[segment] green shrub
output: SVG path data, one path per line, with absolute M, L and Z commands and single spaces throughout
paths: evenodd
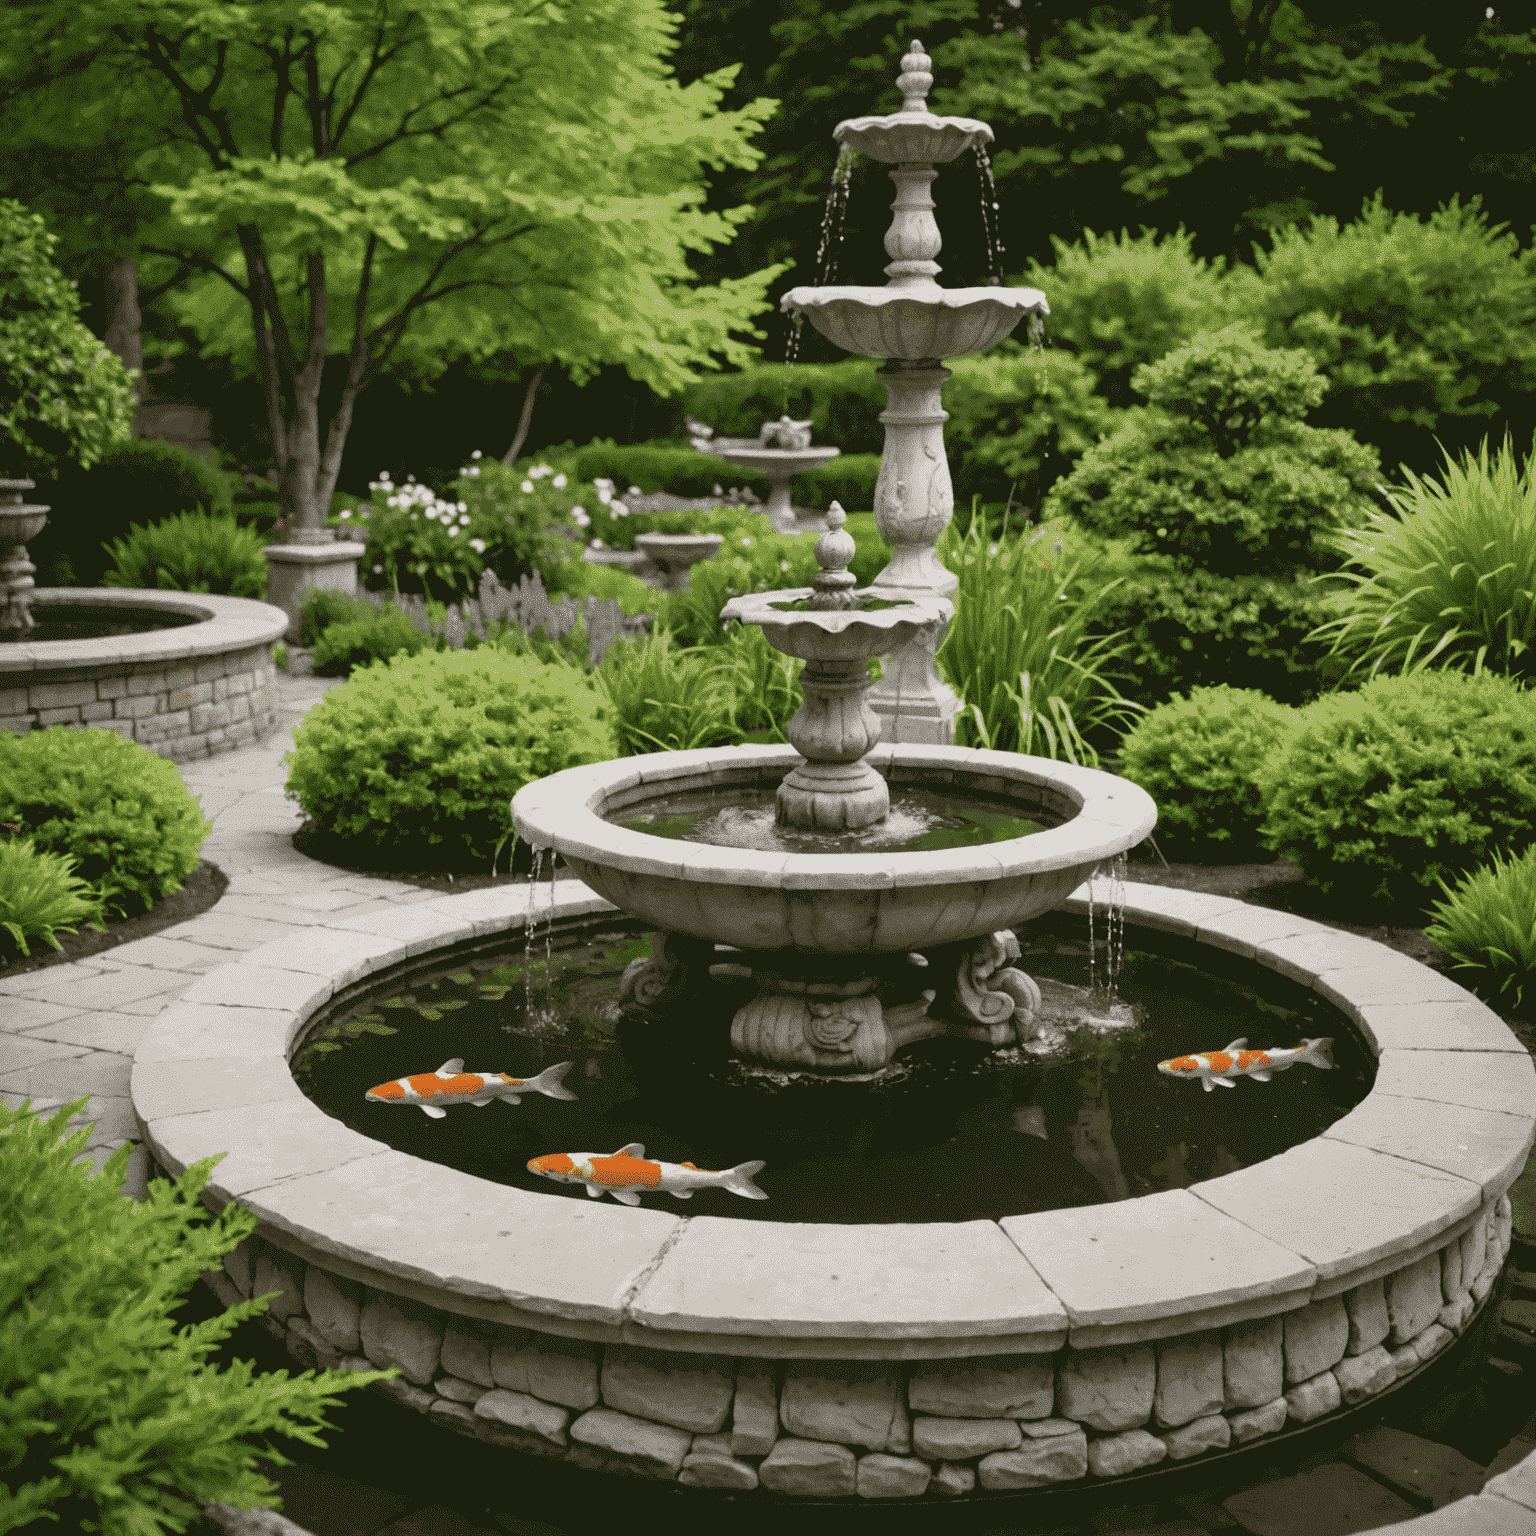
M 579 600 L 591 596 L 601 601 L 618 600 L 625 615 L 656 614 L 662 595 L 626 569 L 573 558 L 557 570 L 558 591 Z
M 708 374 L 682 396 L 682 410 L 704 422 L 719 435 L 755 438 L 764 422 L 776 421 L 783 415 L 811 422 L 812 443 L 838 446 L 845 456 L 881 453 L 885 431 L 879 417 L 887 402 L 884 388 L 876 376 L 878 364 L 872 359 L 850 358 L 839 363 L 820 365 L 764 363 L 741 371 Z
M 1149 792 L 1158 805 L 1158 840 L 1169 853 L 1180 852 L 1197 861 L 1243 862 L 1256 857 L 1262 846 L 1263 804 L 1255 781 L 1259 769 L 1282 745 L 1294 722 L 1294 712 L 1257 691 L 1222 686 L 1195 689 L 1151 710 L 1126 733 L 1117 759 L 1117 772 Z
M 1165 235 L 1144 227 L 1137 236 L 1085 232 L 1077 244 L 1052 236 L 1056 261 L 1049 267 L 1031 261 L 1021 280 L 1046 292 L 1051 308 L 1046 334 L 1073 353 L 1109 404 L 1120 409 L 1134 404 L 1132 375 L 1139 366 L 1153 362 L 1192 340 L 1200 332 L 1218 328 L 1226 321 L 1229 302 L 1221 259 L 1209 263 L 1193 256 L 1193 238 L 1182 228 Z
M 276 1488 L 257 1469 L 258 1454 L 283 1467 L 292 1463 L 261 1437 L 271 1432 L 324 1447 L 317 1430 L 334 1428 L 322 1415 L 345 1392 L 397 1376 L 398 1370 L 255 1374 L 246 1361 L 220 1373 L 206 1360 L 238 1324 L 263 1312 L 277 1291 L 256 1297 L 196 1326 L 177 1327 L 173 1312 L 203 1270 L 219 1270 L 223 1256 L 254 1232 L 259 1218 L 229 1202 L 213 1217 L 199 1199 L 218 1156 L 191 1165 L 175 1184 L 156 1178 L 142 1203 L 121 1193 L 131 1146 L 120 1146 L 96 1172 L 72 1160 L 85 1152 L 90 1129 L 66 1130 L 87 1105 L 84 1097 L 62 1106 L 45 1122 L 26 1101 L 19 1111 L 0 1103 L 0 1375 L 7 1387 L 0 1397 L 0 1530 L 102 1531 L 112 1536 L 188 1530 L 207 1501 L 267 1509 L 279 1502 Z
M 1483 973 L 1474 979 L 1492 989 L 1496 982 L 1498 996 L 1512 992 L 1516 1008 L 1523 1006 L 1525 988 L 1536 985 L 1536 847 L 1536 843 L 1507 861 L 1496 852 L 1491 863 L 1471 871 L 1454 889 L 1440 881 L 1445 898 L 1430 909 L 1431 923 L 1424 931 L 1426 936 L 1446 949 L 1455 959 L 1459 968 Z
M 759 625 L 736 625 L 725 649 L 732 670 L 730 679 L 734 692 L 735 740 L 786 743 L 788 724 L 805 700 L 799 677 L 804 663 L 772 648 Z
M 860 586 L 870 585 L 890 561 L 893 551 L 880 534 L 874 512 L 849 512 L 843 529 L 855 539 L 856 552 L 848 567 L 855 575 Z
M 1286 705 L 1304 704 L 1338 681 L 1346 667 L 1329 659 L 1326 645 L 1312 638 L 1316 630 L 1336 609 L 1327 592 L 1310 577 L 1255 576 L 1221 577 L 1202 570 L 1180 571 L 1167 561 L 1154 561 L 1130 574 L 1097 605 L 1089 632 L 1090 637 L 1124 634 L 1124 653 L 1117 664 L 1125 676 L 1124 691 L 1146 705 L 1157 704 L 1194 689 L 1224 684 L 1261 692 Z
M 286 670 L 290 663 L 290 655 L 286 643 L 279 641 L 273 645 L 272 656 L 274 666 L 280 670 Z
M 965 534 L 952 521 L 937 545 L 938 558 L 960 579 L 953 597 L 956 613 L 938 655 L 939 670 L 964 702 L 956 724 L 956 744 L 1014 751 L 1096 765 L 1099 753 L 1086 734 L 1102 739 L 1139 713 L 1140 706 L 1122 697 L 1111 678 L 1118 651 L 1112 639 L 1085 640 L 1098 594 L 1074 600 L 1080 575 L 1059 538 L 1043 548 L 1039 542 L 1049 530 L 993 544 L 974 510 Z
M 267 568 L 263 548 L 267 541 L 256 530 L 240 526 L 233 517 L 189 513 L 147 526 L 136 526 L 109 547 L 113 567 L 104 573 L 101 584 L 111 587 L 150 588 L 260 599 L 266 596 Z
M 145 438 L 116 445 L 89 469 L 66 469 L 43 499 L 51 501 L 54 511 L 40 541 L 39 563 L 56 551 L 70 562 L 73 581 L 83 585 L 99 585 L 110 564 L 109 544 L 130 534 L 133 526 L 150 526 L 187 513 L 222 518 L 232 515 L 230 478 L 176 445 Z
M 625 446 L 596 442 L 583 449 L 576 459 L 580 481 L 611 480 L 618 496 L 623 497 L 633 484 L 646 494 L 663 491 L 682 497 L 701 498 L 715 494 L 715 486 L 749 489 L 765 500 L 769 490 L 767 478 L 756 472 L 744 470 L 682 444 L 648 444 Z
M 315 675 L 347 677 L 355 669 L 402 654 L 413 655 L 430 647 L 430 641 L 405 614 L 393 607 L 372 610 L 368 616 L 333 623 L 322 630 L 313 647 L 312 668 Z
M 734 716 L 735 697 L 729 653 L 721 646 L 681 648 L 666 630 L 659 630 L 640 641 L 620 640 L 611 645 L 596 675 L 616 731 L 619 756 L 724 745 L 740 739 Z
M 38 851 L 30 839 L 10 837 L 0 840 L 0 963 L 7 959 L 6 950 L 13 945 L 23 955 L 30 955 L 29 939 L 41 938 L 55 949 L 62 948 L 56 937 L 57 932 L 76 933 L 82 923 L 101 929 L 103 903 L 100 895 L 74 873 L 75 863 L 69 856 Z
M 1254 319 L 1272 345 L 1304 347 L 1331 382 L 1318 418 L 1323 424 L 1349 429 L 1377 447 L 1387 465 L 1405 461 L 1423 470 L 1434 463 L 1433 433 L 1454 451 L 1473 446 L 1502 412 L 1528 416 L 1536 389 L 1536 297 L 1531 260 L 1504 226 L 1489 226 L 1477 200 L 1446 205 L 1426 220 L 1388 210 L 1378 194 L 1348 226 L 1326 217 L 1275 231 L 1272 251 L 1254 250 L 1258 277 L 1239 285 L 1243 311 Z
M 68 855 L 77 861 L 80 877 L 99 887 L 107 910 L 127 915 L 147 910 L 158 900 L 179 890 L 198 862 L 200 846 L 211 828 L 173 763 L 107 730 L 58 726 L 19 737 L 0 732 L 0 821 L 16 823 L 40 851 Z
M 488 645 L 461 651 L 428 651 L 360 669 L 320 701 L 299 726 L 291 755 L 288 792 L 323 831 L 406 861 L 422 857 L 487 859 L 510 831 L 510 799 L 522 785 L 575 764 L 606 760 L 615 753 L 612 727 L 601 715 L 596 690 L 577 668 L 544 664 Z
M 1363 523 L 1378 475 L 1376 455 L 1343 431 L 1312 428 L 1301 420 L 1327 387 L 1306 353 L 1267 350 L 1242 326 L 1207 335 L 1135 373 L 1135 386 L 1149 398 L 1149 408 L 1134 412 L 1109 438 L 1089 449 L 1070 475 L 1054 487 L 1045 514 L 1071 513 L 1104 535 L 1127 538 L 1136 553 L 1170 556 L 1184 569 L 1204 568 L 1226 577 L 1242 574 L 1288 575 L 1298 569 L 1325 569 L 1335 559 L 1329 540 L 1340 528 Z
M 1301 711 L 1290 740 L 1259 770 L 1267 846 L 1294 861 L 1317 888 L 1351 904 L 1385 903 L 1391 911 L 1419 907 L 1442 880 L 1456 880 L 1497 851 L 1519 852 L 1531 842 L 1536 813 L 1536 696 L 1495 675 L 1429 671 L 1401 677 L 1378 677 L 1356 693 L 1328 695 Z
M 0 389 L 0 477 L 45 480 L 61 467 L 91 465 L 116 443 L 131 437 L 136 406 L 131 378 L 120 359 L 103 346 L 79 318 L 80 298 L 51 257 L 57 238 L 47 232 L 43 219 L 12 200 L 0 200 Z
M 348 622 L 365 622 L 380 611 L 374 603 L 337 590 L 324 588 L 310 588 L 302 599 L 300 613 L 301 630 L 300 644 L 311 648 L 326 629 L 333 625 Z
M 854 454 L 844 452 L 836 458 L 801 475 L 792 483 L 792 498 L 796 506 L 825 512 L 835 500 L 845 508 L 872 510 L 881 464 L 880 453 Z
M 1464 671 L 1492 671 L 1528 683 L 1536 679 L 1536 453 L 1528 456 L 1522 472 L 1508 440 L 1491 463 L 1486 439 L 1475 455 L 1468 453 L 1459 465 L 1448 453 L 1440 481 L 1405 472 L 1407 487 L 1385 492 L 1393 513 L 1371 512 L 1366 528 L 1343 532 L 1339 545 L 1355 569 L 1337 578 L 1353 584 L 1340 598 L 1341 614 L 1319 628 L 1319 638 L 1333 637 L 1333 651 L 1352 661 L 1351 672 L 1405 671 L 1428 665 Z
M 699 531 L 722 533 L 724 541 L 715 559 L 693 566 L 687 586 L 664 596 L 660 621 L 684 645 L 723 643 L 727 633 L 719 614 L 731 597 L 750 592 L 808 587 L 819 568 L 814 557 L 814 536 L 777 534 L 767 516 L 725 510 L 704 516 Z

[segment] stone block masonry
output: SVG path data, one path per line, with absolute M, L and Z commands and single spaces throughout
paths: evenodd
M 302 1367 L 399 1368 L 399 1376 L 372 1389 L 485 1446 L 683 1486 L 811 1497 L 910 1498 L 1112 1481 L 1148 1467 L 1223 1452 L 1360 1404 L 1434 1357 L 1475 1315 L 1459 1306 L 1429 1309 L 1442 1293 L 1496 1278 L 1512 1238 L 1494 1198 L 1475 1221 L 1481 1256 L 1470 1273 L 1463 1236 L 1383 1277 L 1281 1317 L 1246 1321 L 1119 1349 L 1062 1349 L 1046 1357 L 996 1356 L 921 1362 L 770 1360 L 590 1342 L 470 1318 L 324 1271 L 255 1236 L 203 1277 L 224 1303 L 276 1291 L 262 1322 Z
M 105 660 L 74 668 L 51 667 L 45 672 L 0 674 L 0 728 L 20 735 L 57 725 L 111 730 L 176 762 L 202 759 L 258 741 L 277 728 L 275 674 L 270 642 L 185 660 L 182 665 L 157 661 Z

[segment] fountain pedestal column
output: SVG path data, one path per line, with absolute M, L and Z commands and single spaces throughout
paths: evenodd
M 31 479 L 0 479 L 0 631 L 23 635 L 35 627 L 30 610 L 36 568 L 28 556 L 24 541 L 36 537 L 47 523 L 49 506 L 23 503 L 23 494 L 35 487 Z

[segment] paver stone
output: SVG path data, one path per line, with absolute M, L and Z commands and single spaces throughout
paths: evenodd
M 1361 1355 L 1348 1356 L 1332 1369 L 1339 1386 L 1342 1400 L 1346 1405 L 1354 1405 L 1394 1384 L 1397 1379 L 1397 1369 L 1387 1348 L 1379 1344 Z
M 1229 1409 L 1260 1407 L 1280 1396 L 1284 1387 L 1283 1316 L 1233 1324 L 1226 1329 L 1223 1348 L 1224 1406 Z
M 411 1303 L 376 1292 L 370 1294 L 361 1311 L 360 1336 L 364 1354 L 379 1368 L 398 1366 L 407 1379 L 419 1386 L 427 1386 L 439 1370 L 442 1326 Z
M 1222 1507 L 1249 1536 L 1347 1536 L 1410 1519 L 1416 1512 L 1412 1506 L 1357 1469 L 1335 1461 L 1292 1476 L 1269 1481 L 1222 1500 Z
M 1453 1448 L 1390 1426 L 1378 1425 L 1354 1437 L 1341 1447 L 1341 1454 L 1352 1463 L 1391 1485 L 1392 1489 L 1424 1510 L 1434 1509 L 1480 1491 L 1485 1476 L 1481 1467 Z
M 1101 1431 L 1112 1432 L 1143 1426 L 1151 1416 L 1156 1380 L 1156 1356 L 1152 1344 L 1143 1344 L 1117 1348 L 1068 1351 L 1058 1372 L 1056 1404 L 1061 1415 Z
M 485 1438 L 489 1432 L 498 1435 L 498 1443 L 510 1444 L 534 1454 L 562 1455 L 568 1446 L 567 1427 L 571 1417 L 570 1411 L 542 1401 L 527 1394 L 498 1388 L 485 1393 L 476 1400 L 473 1410 L 477 1420 L 476 1433 Z
M 1386 1303 L 1383 1279 L 1379 1277 L 1344 1293 L 1344 1299 L 1349 1321 L 1349 1332 L 1346 1353 L 1353 1356 L 1363 1354 L 1383 1342 L 1390 1329 L 1390 1319 Z
M 1231 1442 L 1231 1429 L 1225 1417 L 1218 1412 L 1203 1417 L 1191 1423 L 1164 1432 L 1161 1437 L 1166 1445 L 1171 1459 L 1178 1460 L 1188 1459 L 1212 1449 L 1225 1449 Z
M 1220 1331 L 1211 1330 L 1170 1340 L 1157 1347 L 1157 1368 L 1152 1419 L 1159 1429 L 1176 1427 L 1220 1411 L 1224 1403 L 1223 1348 Z
M 925 1362 L 913 1365 L 907 1386 L 907 1400 L 912 1412 L 955 1418 L 1040 1418 L 1052 1413 L 1054 1394 L 1054 1361 L 1048 1354 L 987 1357 L 974 1361 Z
M 1284 1428 L 1289 1412 L 1289 1406 L 1286 1398 L 1281 1396 L 1266 1404 L 1227 1415 L 1234 1443 L 1245 1443 L 1250 1440 L 1277 1433 Z
M 599 1349 L 591 1342 L 540 1334 L 535 1336 L 518 1330 L 493 1342 L 491 1357 L 492 1376 L 496 1386 L 531 1395 L 579 1411 L 594 1407 L 599 1399 Z
M 843 1497 L 856 1493 L 857 1463 L 854 1453 L 845 1446 L 810 1440 L 781 1437 L 757 1468 L 761 1485 L 772 1492 L 828 1497 Z
M 713 1355 L 681 1355 L 632 1346 L 611 1345 L 604 1352 L 600 1381 L 602 1400 L 611 1407 L 695 1433 L 713 1433 L 723 1427 L 731 1408 L 734 1384 L 731 1359 Z
M 782 1426 L 792 1436 L 883 1450 L 890 1436 L 898 1397 L 903 1385 L 899 1369 L 879 1363 L 839 1362 L 835 1365 L 816 1362 L 794 1362 L 786 1367 L 779 1405 Z
M 1134 1429 L 1090 1440 L 1087 1447 L 1088 1469 L 1095 1477 L 1117 1477 L 1158 1463 L 1166 1458 L 1169 1451 L 1162 1438 L 1142 1429 Z
M 256 1251 L 252 1296 L 259 1297 L 275 1291 L 279 1293 L 268 1303 L 265 1315 L 276 1320 L 283 1320 L 304 1313 L 303 1261 L 263 1244 Z
M 748 1491 L 760 1486 L 757 1470 L 749 1464 L 734 1457 L 691 1453 L 683 1459 L 678 1481 L 687 1486 Z
M 1017 1423 L 1011 1419 L 964 1419 L 917 1416 L 912 1423 L 912 1447 L 917 1455 L 934 1459 L 964 1460 L 979 1457 L 995 1451 L 1019 1448 L 1023 1438 Z
M 855 1487 L 859 1496 L 865 1498 L 916 1497 L 926 1492 L 933 1473 L 927 1462 L 914 1458 L 873 1452 L 858 1459 Z
M 1344 1356 L 1349 1336 L 1349 1320 L 1342 1296 L 1332 1296 L 1284 1316 L 1285 1348 L 1285 1379 L 1288 1385 L 1310 1380 L 1337 1363 Z
M 995 1452 L 981 1459 L 977 1469 L 981 1486 L 990 1491 L 1006 1489 L 1038 1487 L 1073 1480 L 1087 1475 L 1087 1437 L 1081 1430 L 1075 1435 L 1064 1435 L 1027 1441 L 1019 1450 Z
M 1414 1339 L 1437 1320 L 1441 1305 L 1441 1263 L 1439 1253 L 1434 1251 L 1386 1278 L 1385 1291 L 1391 1325 L 1390 1344 L 1397 1347 Z
M 973 1492 L 976 1482 L 976 1471 L 972 1467 L 944 1461 L 934 1472 L 929 1488 L 930 1492 L 947 1496 L 962 1496 Z
M 1285 1395 L 1289 1417 L 1303 1423 L 1335 1411 L 1341 1404 L 1341 1388 L 1332 1370 L 1328 1369 L 1316 1376 L 1289 1389 Z
M 738 1368 L 732 1412 L 731 1449 L 734 1454 L 760 1456 L 768 1454 L 779 1435 L 778 1398 L 775 1369 L 771 1364 L 743 1361 Z
M 363 1291 L 358 1283 L 310 1266 L 306 1270 L 304 1281 L 304 1306 L 311 1322 L 331 1345 L 346 1352 L 355 1354 L 361 1348 L 359 1332 Z
M 691 1434 L 677 1428 L 644 1420 L 610 1408 L 599 1407 L 582 1414 L 568 1427 L 571 1443 L 566 1460 L 591 1470 L 608 1471 L 665 1480 L 676 1479 L 691 1445 Z
M 486 1389 L 495 1385 L 490 1366 L 490 1339 L 482 1333 L 475 1331 L 471 1324 L 450 1322 L 445 1325 L 441 1357 L 442 1369 Z

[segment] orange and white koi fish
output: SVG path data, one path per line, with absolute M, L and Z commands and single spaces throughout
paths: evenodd
M 596 1199 L 607 1193 L 628 1206 L 639 1205 L 641 1191 L 667 1192 L 680 1199 L 689 1199 L 699 1189 L 722 1188 L 749 1199 L 769 1198 L 752 1180 L 765 1167 L 765 1161 L 750 1161 L 727 1170 L 704 1170 L 689 1162 L 674 1164 L 646 1158 L 643 1144 L 631 1143 L 610 1154 L 580 1152 L 551 1154 L 533 1159 L 526 1165 L 531 1173 L 562 1183 L 584 1183 L 589 1197 Z
M 518 1105 L 522 1093 L 538 1092 L 556 1099 L 573 1100 L 578 1096 L 562 1085 L 562 1079 L 575 1063 L 568 1061 L 549 1067 L 534 1078 L 525 1080 L 498 1073 L 475 1074 L 465 1072 L 463 1058 L 453 1058 L 432 1073 L 419 1074 L 384 1082 L 366 1092 L 365 1101 L 376 1103 L 396 1103 L 414 1105 L 433 1119 L 444 1118 L 446 1105 L 469 1103 L 481 1108 L 497 1099 Z
M 1236 1078 L 1249 1077 L 1262 1082 L 1269 1081 L 1274 1072 L 1284 1070 L 1299 1062 L 1326 1069 L 1334 1067 L 1331 1051 L 1332 1037 L 1305 1039 L 1300 1047 L 1247 1050 L 1245 1037 L 1234 1040 L 1221 1051 L 1176 1057 L 1157 1064 L 1159 1072 L 1175 1077 L 1198 1078 L 1206 1092 L 1212 1091 L 1214 1085 L 1234 1087 Z

